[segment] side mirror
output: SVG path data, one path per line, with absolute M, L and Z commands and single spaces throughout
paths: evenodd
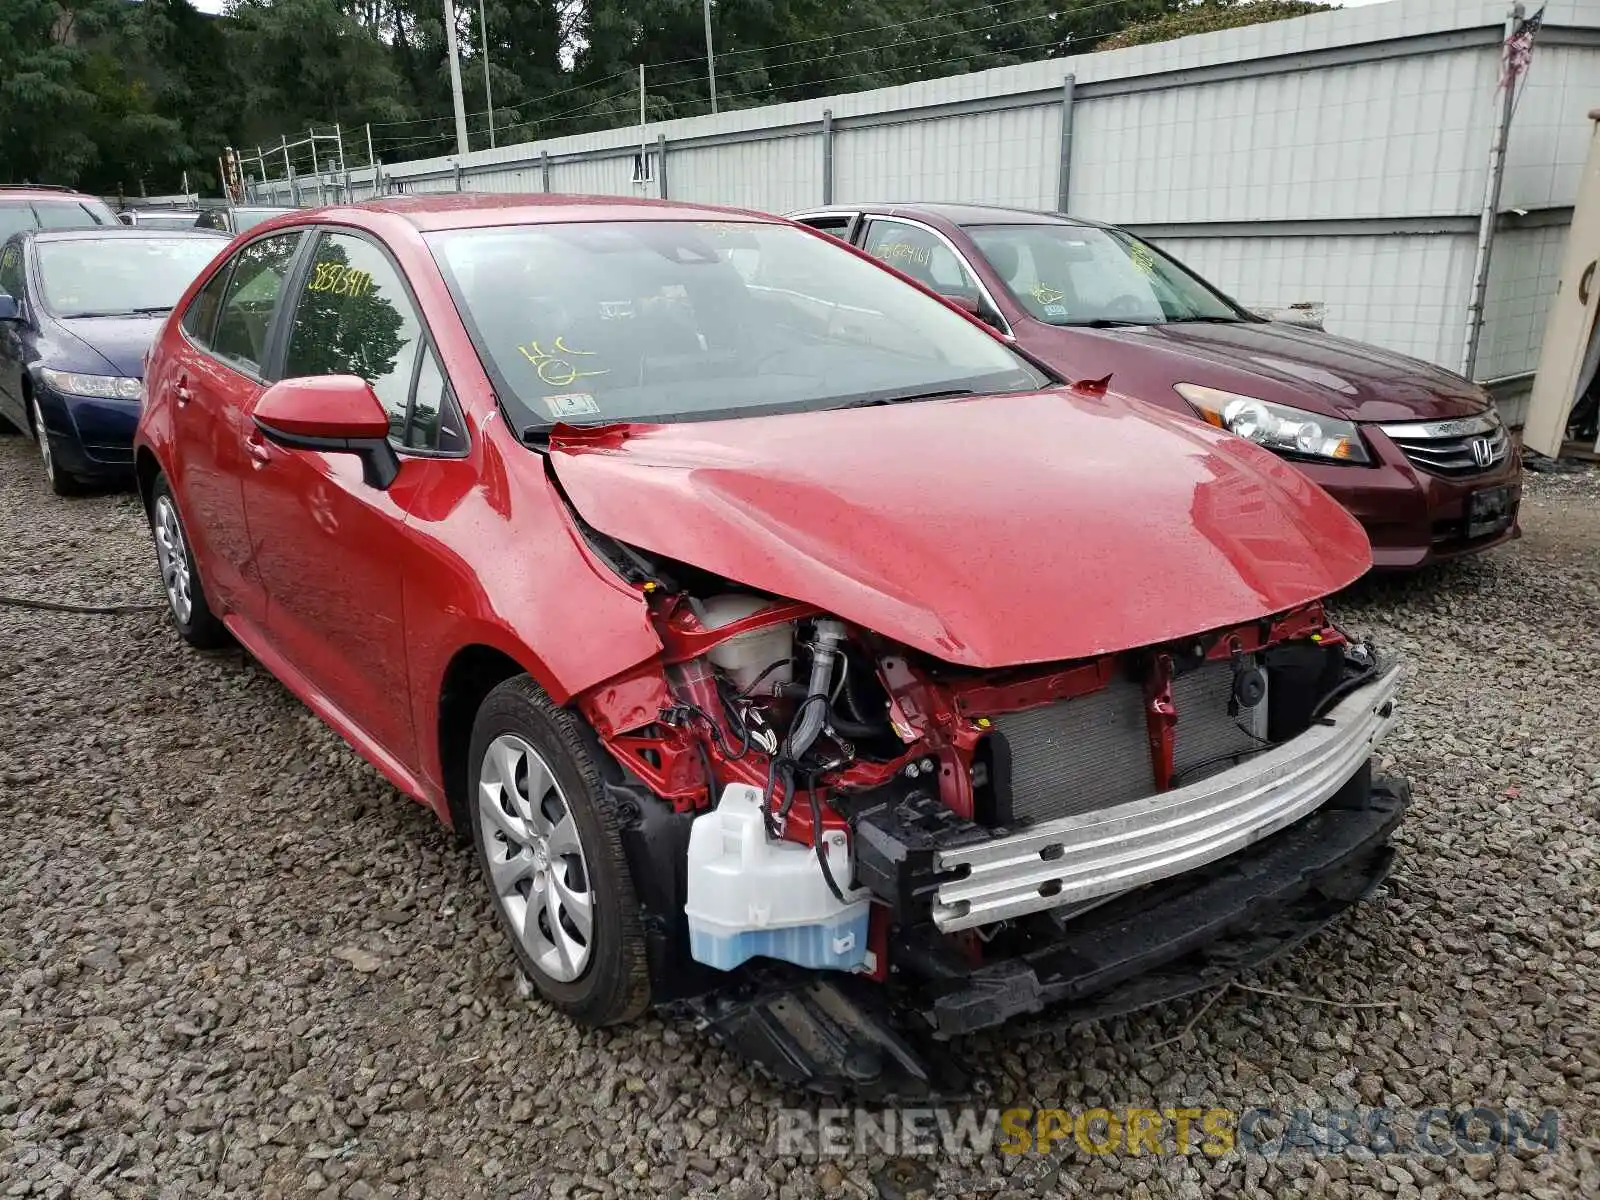
M 254 423 L 266 439 L 285 448 L 354 454 L 362 461 L 364 482 L 380 491 L 388 488 L 397 476 L 400 462 L 389 439 L 390 419 L 370 384 L 351 374 L 286 379 L 266 388 L 251 411 Z
M 0 292 L 0 322 L 20 320 L 20 306 L 17 300 L 8 294 Z
M 976 295 L 965 293 L 952 293 L 940 292 L 941 297 L 952 305 L 973 316 L 983 319 L 983 314 L 979 300 Z
M 941 297 L 959 309 L 973 316 L 987 325 L 1003 332 L 1000 323 L 994 313 L 986 308 L 979 297 L 970 293 L 941 293 Z
M 131 211 L 122 211 L 117 214 L 118 219 L 122 224 L 130 226 L 134 225 L 136 221 L 135 214 Z

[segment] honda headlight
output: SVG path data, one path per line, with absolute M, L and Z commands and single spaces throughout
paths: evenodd
M 1277 452 L 1347 463 L 1363 464 L 1370 461 L 1355 425 L 1348 421 L 1311 413 L 1288 406 L 1197 384 L 1179 383 L 1174 388 L 1208 422 Z
M 56 392 L 72 395 L 107 399 L 138 400 L 142 397 L 143 389 L 142 381 L 136 378 L 96 375 L 61 371 L 45 368 L 40 371 L 41 378 Z

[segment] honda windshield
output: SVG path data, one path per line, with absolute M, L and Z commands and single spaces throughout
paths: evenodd
M 968 318 L 834 241 L 791 226 L 741 221 L 620 221 L 531 225 L 448 231 L 428 235 L 436 258 L 509 413 L 523 431 L 556 422 L 671 421 L 831 408 L 962 394 L 1037 390 L 1051 381 Z
M 156 314 L 172 309 L 189 284 L 226 243 L 218 237 L 144 237 L 120 235 L 38 242 L 37 257 L 46 308 L 59 318 Z
M 1016 300 L 1035 320 L 1054 325 L 1164 324 L 1182 322 L 1228 322 L 1250 319 L 1245 313 L 1175 261 L 1144 242 L 1120 230 L 1061 224 L 969 226 L 966 231 Z

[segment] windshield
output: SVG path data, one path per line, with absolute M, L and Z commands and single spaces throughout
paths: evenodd
M 121 236 L 39 242 L 37 258 L 45 306 L 58 317 L 155 313 L 172 309 L 188 285 L 225 244 L 224 240 L 210 237 L 175 238 Z
M 790 226 L 740 222 L 626 221 L 457 230 L 428 236 L 450 287 L 510 413 L 523 429 L 556 422 L 672 421 L 911 399 L 936 393 L 1032 391 L 1050 382 L 1011 350 L 960 315 L 833 241 Z
M 1021 306 L 1038 321 L 1056 325 L 1127 324 L 1159 324 L 1188 321 L 1232 321 L 1245 319 L 1236 307 L 1187 270 L 1143 242 L 1121 231 L 1084 226 L 1036 224 L 969 227 L 966 231 Z

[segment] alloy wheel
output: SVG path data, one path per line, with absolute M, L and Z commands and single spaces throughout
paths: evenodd
M 52 453 L 48 434 L 37 398 L 32 401 L 32 414 L 36 436 L 47 479 L 53 486 L 56 482 L 56 469 Z
M 550 979 L 567 984 L 582 976 L 593 953 L 594 896 L 583 848 L 571 807 L 552 769 L 528 742 L 513 734 L 504 734 L 492 740 L 479 767 L 479 830 L 494 896 L 530 958 Z
M 187 624 L 192 617 L 191 570 L 188 552 L 175 506 L 169 495 L 161 495 L 155 500 L 153 528 L 162 580 L 174 615 L 181 624 Z

